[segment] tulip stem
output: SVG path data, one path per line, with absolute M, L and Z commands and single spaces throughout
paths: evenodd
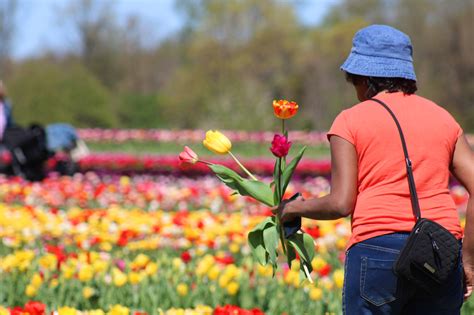
M 200 160 L 196 161 L 207 165 L 213 165 L 213 163 L 202 160 Z
M 313 281 L 310 274 L 305 262 L 303 262 L 303 269 L 305 274 L 307 278 L 312 285 Z
M 233 152 L 229 151 L 228 152 L 230 155 L 240 167 L 251 179 L 257 181 L 257 178 L 246 169 L 240 162 L 232 153 Z

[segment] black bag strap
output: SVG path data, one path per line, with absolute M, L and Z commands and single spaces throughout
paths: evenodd
M 412 163 L 409 158 L 405 140 L 401 127 L 395 115 L 391 109 L 382 101 L 375 98 L 370 98 L 381 105 L 389 112 L 396 124 L 398 129 L 404 153 L 405 159 L 406 168 L 411 200 L 412 208 L 415 217 L 417 221 L 421 219 L 421 213 L 417 193 L 413 174 L 412 167 Z

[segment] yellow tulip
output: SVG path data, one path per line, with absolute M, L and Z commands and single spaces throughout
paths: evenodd
M 31 280 L 31 284 L 36 288 L 39 288 L 43 282 L 43 280 L 39 273 L 35 273 L 32 278 Z
M 339 270 L 334 271 L 333 275 L 333 279 L 335 284 L 337 288 L 341 289 L 343 287 L 344 279 L 344 273 L 342 269 L 337 269 Z
M 309 294 L 311 299 L 317 301 L 321 300 L 323 293 L 322 289 L 317 287 L 314 287 L 310 289 L 310 293 Z
M 37 291 L 37 287 L 33 286 L 35 285 L 30 284 L 26 286 L 25 293 L 28 297 L 32 297 L 36 295 Z
M 155 275 L 158 270 L 158 265 L 156 263 L 152 262 L 149 262 L 145 268 L 145 271 L 147 275 Z
M 141 282 L 143 278 L 141 274 L 136 272 L 130 272 L 129 276 L 128 274 L 129 281 L 132 285 L 136 285 Z
M 0 315 L 8 315 L 10 314 L 9 310 L 8 310 L 5 308 L 0 306 Z
M 70 307 L 66 307 L 66 306 L 58 309 L 58 315 L 76 315 L 78 313 L 76 309 Z
M 204 142 L 203 140 L 203 145 L 208 149 L 213 152 L 219 154 L 227 154 L 230 150 L 232 146 L 232 145 L 229 139 L 224 135 L 218 131 L 216 131 L 210 130 L 206 132 L 206 136 Z
M 226 289 L 229 295 L 234 295 L 238 292 L 239 288 L 239 284 L 237 282 L 233 281 L 227 285 Z
M 129 315 L 130 311 L 128 308 L 120 305 L 114 305 L 107 314 L 108 315 Z
M 126 284 L 128 279 L 126 274 L 125 274 L 118 269 L 116 267 L 114 270 L 113 268 L 112 274 L 113 282 L 115 286 L 120 287 Z
M 89 281 L 93 278 L 94 274 L 94 271 L 92 266 L 90 265 L 86 265 L 82 266 L 78 274 L 78 277 L 80 281 L 85 282 Z
M 186 296 L 188 293 L 188 286 L 186 284 L 182 283 L 181 283 L 177 285 L 177 293 L 181 296 Z
M 84 287 L 82 291 L 83 297 L 86 299 L 88 299 L 94 295 L 95 291 L 93 288 L 89 287 Z

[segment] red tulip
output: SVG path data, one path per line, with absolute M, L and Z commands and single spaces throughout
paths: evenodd
M 40 302 L 34 301 L 30 301 L 25 304 L 24 309 L 25 312 L 30 314 L 31 315 L 44 315 L 46 310 L 46 305 Z
M 189 252 L 188 251 L 184 251 L 181 255 L 181 258 L 184 263 L 188 263 L 192 258 Z
M 275 134 L 272 143 L 270 150 L 275 156 L 281 158 L 281 157 L 285 157 L 287 155 L 292 143 L 288 141 L 286 137 L 281 135 Z
M 193 150 L 186 146 L 184 147 L 184 151 L 179 154 L 179 158 L 180 166 L 184 166 L 193 165 L 198 161 L 198 156 Z

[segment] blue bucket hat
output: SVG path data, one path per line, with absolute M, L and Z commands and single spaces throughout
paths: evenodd
M 413 50 L 409 36 L 402 32 L 392 27 L 385 25 L 371 25 L 360 30 L 355 34 L 351 51 L 348 57 L 341 67 L 341 70 L 358 75 L 376 77 L 392 77 L 409 79 L 416 81 L 416 77 L 413 65 L 412 52 Z

